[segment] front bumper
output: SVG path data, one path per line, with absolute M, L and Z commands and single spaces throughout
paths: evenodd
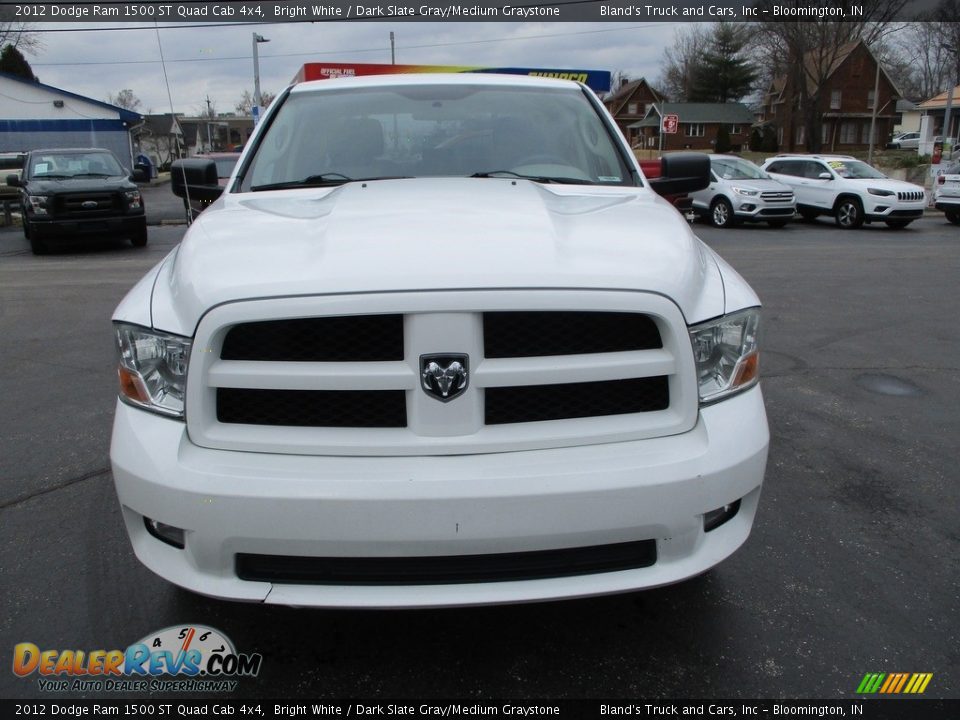
M 760 387 L 703 409 L 693 431 L 663 438 L 547 450 L 472 455 L 417 457 L 333 457 L 250 453 L 207 449 L 191 444 L 184 424 L 117 403 L 110 458 L 124 520 L 138 559 L 161 577 L 197 593 L 228 599 L 317 607 L 432 607 L 549 600 L 629 591 L 672 583 L 702 573 L 730 555 L 746 540 L 753 522 L 765 468 L 769 436 Z M 562 577 L 442 584 L 305 584 L 241 580 L 236 571 L 237 554 L 309 557 L 399 558 L 450 557 L 594 547 L 645 540 L 656 541 L 656 562 L 647 567 Z M 187 530 L 184 550 L 166 544 L 146 532 L 143 516 Z M 704 532 L 704 514 L 740 499 L 737 515 L 710 532 Z
M 878 197 L 874 200 L 869 199 L 864 203 L 865 220 L 872 221 L 897 220 L 910 220 L 922 217 L 926 206 L 926 200 L 907 202 L 889 198 Z
M 136 215 L 109 217 L 90 219 L 39 219 L 30 216 L 31 230 L 39 239 L 52 239 L 87 238 L 97 236 L 110 236 L 129 237 L 145 231 L 146 227 L 146 217 L 143 213 Z
M 770 202 L 762 199 L 736 196 L 734 200 L 734 213 L 738 220 L 748 221 L 788 220 L 796 214 L 796 202 Z

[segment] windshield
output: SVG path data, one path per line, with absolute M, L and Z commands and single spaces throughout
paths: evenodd
M 579 88 L 555 88 L 428 84 L 291 93 L 261 140 L 241 187 L 246 190 L 342 183 L 360 179 L 408 177 L 529 177 L 540 181 L 608 185 L 634 184 L 630 173 L 594 107 Z
M 736 158 L 711 158 L 711 168 L 718 178 L 739 180 L 740 179 L 769 179 L 769 177 L 762 169 L 750 162 Z
M 826 162 L 834 172 L 842 178 L 855 179 L 877 179 L 886 178 L 886 176 L 862 161 L 852 160 L 831 160 Z
M 31 157 L 30 178 L 41 178 L 45 177 L 68 178 L 80 176 L 119 176 L 125 174 L 119 163 L 111 153 L 99 151 L 82 152 L 66 153 L 44 153 Z

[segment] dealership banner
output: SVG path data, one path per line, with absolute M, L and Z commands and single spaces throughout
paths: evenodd
M 356 76 L 420 73 L 492 73 L 544 77 L 571 80 L 584 83 L 596 92 L 606 92 L 610 90 L 611 76 L 610 71 L 578 69 L 559 69 L 504 67 L 450 66 L 432 65 L 352 63 L 328 62 L 318 62 L 304 64 L 293 81 L 297 82 Z

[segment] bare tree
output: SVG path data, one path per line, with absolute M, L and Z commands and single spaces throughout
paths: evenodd
M 109 94 L 107 103 L 132 111 L 137 111 L 142 103 L 135 95 L 131 89 L 123 89 L 118 92 L 116 96 Z
M 768 21 L 755 24 L 754 47 L 762 63 L 785 76 L 803 126 L 807 149 L 813 153 L 821 150 L 821 99 L 826 83 L 852 42 L 861 40 L 870 47 L 896 28 L 893 20 L 906 4 L 907 0 L 877 0 L 872 3 L 863 5 L 864 15 L 860 18 L 843 22 L 811 21 Z M 801 11 L 812 8 L 808 0 L 767 0 L 758 7 L 774 3 Z M 822 9 L 847 9 L 843 0 L 822 0 L 813 6 Z
M 21 22 L 4 21 L 0 23 L 0 48 L 10 44 L 22 53 L 36 55 L 39 50 L 43 49 L 44 45 L 41 32 L 32 24 Z
M 699 23 L 681 26 L 676 33 L 673 46 L 665 49 L 661 64 L 661 72 L 658 82 L 658 87 L 671 100 L 677 102 L 688 100 L 694 90 L 695 77 L 710 42 L 710 31 L 708 27 Z
M 246 115 L 250 115 L 254 102 L 253 93 L 249 90 L 245 89 L 242 94 L 240 101 L 234 106 L 237 113 Z M 274 100 L 275 95 L 268 92 L 262 91 L 261 96 L 262 107 L 267 107 Z

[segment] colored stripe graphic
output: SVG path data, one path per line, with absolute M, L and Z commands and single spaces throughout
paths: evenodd
M 856 694 L 921 694 L 925 691 L 933 676 L 932 673 L 866 673 L 857 688 Z

